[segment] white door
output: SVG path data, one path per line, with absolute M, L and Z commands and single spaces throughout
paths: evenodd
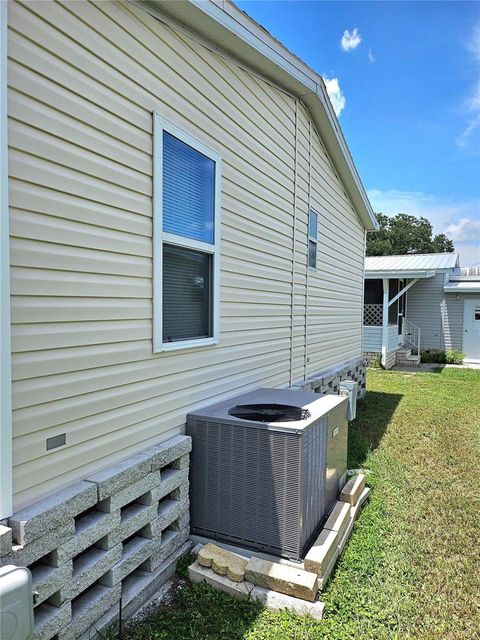
M 465 361 L 477 363 L 480 363 L 480 299 L 464 300 L 464 316 L 463 327 L 464 331 L 463 336 L 463 351 L 465 355 Z

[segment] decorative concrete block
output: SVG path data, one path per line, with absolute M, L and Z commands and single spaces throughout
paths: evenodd
M 344 486 L 340 495 L 339 501 L 347 502 L 351 505 L 355 505 L 357 502 L 365 487 L 365 477 L 363 474 L 359 474 L 359 475 L 352 477 Z
M 342 538 L 344 532 L 349 522 L 351 506 L 348 503 L 337 501 L 334 506 L 324 526 L 324 529 L 337 532 L 338 536 L 338 539 Z
M 356 519 L 358 517 L 360 509 L 364 503 L 368 498 L 371 491 L 369 487 L 365 487 L 362 492 L 356 504 L 350 507 L 350 515 L 352 519 Z
M 192 447 L 191 436 L 178 435 L 148 450 L 152 456 L 152 470 L 157 470 L 190 453 Z
M 71 584 L 73 572 L 73 564 L 71 560 L 59 567 L 55 567 L 42 564 L 31 567 L 32 579 L 32 589 L 38 593 L 35 602 L 37 606 L 55 594 L 61 592 L 62 587 L 67 584 Z M 58 602 L 52 603 L 58 606 L 62 603 L 65 598 L 58 598 Z
M 313 572 L 318 576 L 323 575 L 329 563 L 337 548 L 338 542 L 338 536 L 337 532 L 323 529 L 307 554 L 304 561 L 304 566 L 307 571 Z
M 107 536 L 107 543 L 106 547 L 110 549 L 114 547 L 124 540 L 128 538 L 147 525 L 157 516 L 157 505 L 151 505 L 149 506 L 135 503 L 128 506 L 126 510 L 122 513 L 122 517 L 120 525 Z M 99 543 L 102 548 L 106 545 Z
M 144 563 L 151 554 L 153 549 L 153 544 L 151 540 L 138 536 L 136 536 L 123 545 L 123 550 L 118 562 L 101 578 L 101 583 L 111 587 L 121 583 L 124 578 Z
M 66 523 L 70 519 L 93 506 L 97 501 L 97 493 L 94 486 L 87 482 L 79 482 L 49 497 L 44 499 L 25 509 L 14 514 L 9 520 L 9 524 L 12 530 L 14 540 L 19 544 L 24 546 L 42 537 Z
M 198 562 L 203 566 L 212 568 L 217 573 L 221 575 L 225 575 L 231 580 L 235 582 L 242 582 L 245 578 L 245 569 L 247 564 L 247 560 L 214 544 L 208 543 L 202 548 L 198 554 Z
M 156 570 L 162 563 L 166 561 L 171 554 L 188 540 L 189 536 L 189 528 L 182 529 L 184 530 L 177 531 L 169 529 L 162 534 L 161 539 L 161 544 L 155 546 L 151 556 L 146 562 L 142 564 L 141 568 L 150 571 Z
M 55 607 L 47 603 L 43 603 L 34 609 L 34 632 L 29 640 L 50 640 L 62 630 L 66 626 L 70 623 L 71 617 L 71 602 L 65 602 L 59 607 Z
M 76 556 L 106 536 L 120 525 L 120 511 L 118 510 L 112 513 L 106 513 L 99 511 L 91 511 L 75 522 L 75 535 L 59 546 L 52 555 L 52 564 L 59 566 L 68 560 Z
M 123 507 L 129 503 L 159 487 L 161 481 L 160 472 L 156 471 L 145 476 L 136 482 L 127 486 L 123 489 L 110 497 L 110 510 L 112 511 Z
M 96 485 L 98 492 L 98 500 L 103 500 L 112 496 L 118 493 L 127 486 L 133 484 L 151 472 L 152 468 L 152 460 L 151 455 L 143 452 L 129 457 L 87 478 L 87 481 Z
M 250 582 L 258 586 L 289 595 L 309 601 L 314 601 L 317 591 L 317 575 L 303 569 L 264 560 L 253 556 L 248 562 L 245 571 L 245 579 Z
M 6 526 L 0 525 L 0 557 L 2 557 L 10 553 L 11 553 L 13 541 L 11 528 Z
M 115 565 L 122 559 L 122 546 L 118 545 L 109 551 L 96 548 L 91 548 L 85 551 L 73 560 L 73 581 L 67 586 L 65 595 L 66 599 L 73 599 L 75 598 L 103 576 Z
M 181 488 L 181 493 L 175 494 L 174 499 L 180 499 L 188 494 L 189 485 L 188 476 L 188 469 L 183 469 L 183 470 L 171 468 L 168 468 L 161 472 L 161 483 L 152 490 L 152 495 L 154 498 L 159 500 L 176 490 Z
M 187 497 L 186 499 L 180 501 L 165 499 L 159 503 L 157 512 L 160 524 L 156 526 L 162 526 L 162 530 L 168 527 L 184 513 L 189 509 L 189 501 Z
M 287 609 L 295 612 L 301 615 L 310 615 L 319 621 L 322 617 L 324 608 L 324 604 L 318 601 L 314 602 L 306 601 L 254 585 L 248 581 L 244 581 L 239 583 L 231 580 L 226 576 L 217 574 L 210 569 L 202 566 L 196 560 L 188 569 L 190 581 L 194 583 L 198 583 L 205 582 L 215 588 L 225 592 L 234 597 L 242 599 L 249 599 L 253 601 L 258 602 L 269 609 L 276 611 Z
M 87 630 L 120 599 L 121 593 L 121 585 L 114 587 L 109 587 L 99 584 L 95 584 L 72 603 L 72 621 L 58 633 L 58 640 L 74 640 Z
M 74 521 L 73 517 L 69 522 L 55 530 L 51 531 L 45 536 L 34 541 L 26 546 L 14 545 L 11 553 L 2 558 L 2 564 L 13 564 L 17 566 L 27 566 L 52 552 L 65 540 L 69 540 L 75 531 Z M 56 564 L 52 561 L 51 564 Z

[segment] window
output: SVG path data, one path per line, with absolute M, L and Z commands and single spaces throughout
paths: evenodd
M 311 210 L 308 216 L 308 268 L 315 270 L 317 269 L 317 246 L 318 218 L 318 214 Z
M 480 321 L 480 307 L 478 307 L 476 306 L 474 310 L 474 320 L 476 321 Z
M 154 234 L 153 313 L 153 347 L 155 352 L 213 344 L 218 341 L 219 331 L 220 211 L 221 173 L 221 159 L 217 153 L 154 113 Z

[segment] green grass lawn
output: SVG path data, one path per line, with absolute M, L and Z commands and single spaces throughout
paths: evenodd
M 480 638 L 480 371 L 448 368 L 438 373 L 409 373 L 369 370 L 367 399 L 360 404 L 356 421 L 350 425 L 349 467 L 363 467 L 369 470 L 367 481 L 373 491 L 356 524 L 352 536 L 322 597 L 326 605 L 324 620 L 320 622 L 286 613 L 271 613 L 249 602 L 237 601 L 204 585 L 186 585 L 178 590 L 171 605 L 157 610 L 145 623 L 129 630 L 131 640 L 246 640 L 381 639 L 471 640 Z

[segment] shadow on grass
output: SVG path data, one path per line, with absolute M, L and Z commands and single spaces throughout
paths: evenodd
M 348 468 L 357 468 L 362 467 L 369 452 L 377 448 L 399 403 L 403 396 L 398 394 L 367 391 L 365 398 L 357 404 L 357 418 L 349 424 L 348 454 Z

